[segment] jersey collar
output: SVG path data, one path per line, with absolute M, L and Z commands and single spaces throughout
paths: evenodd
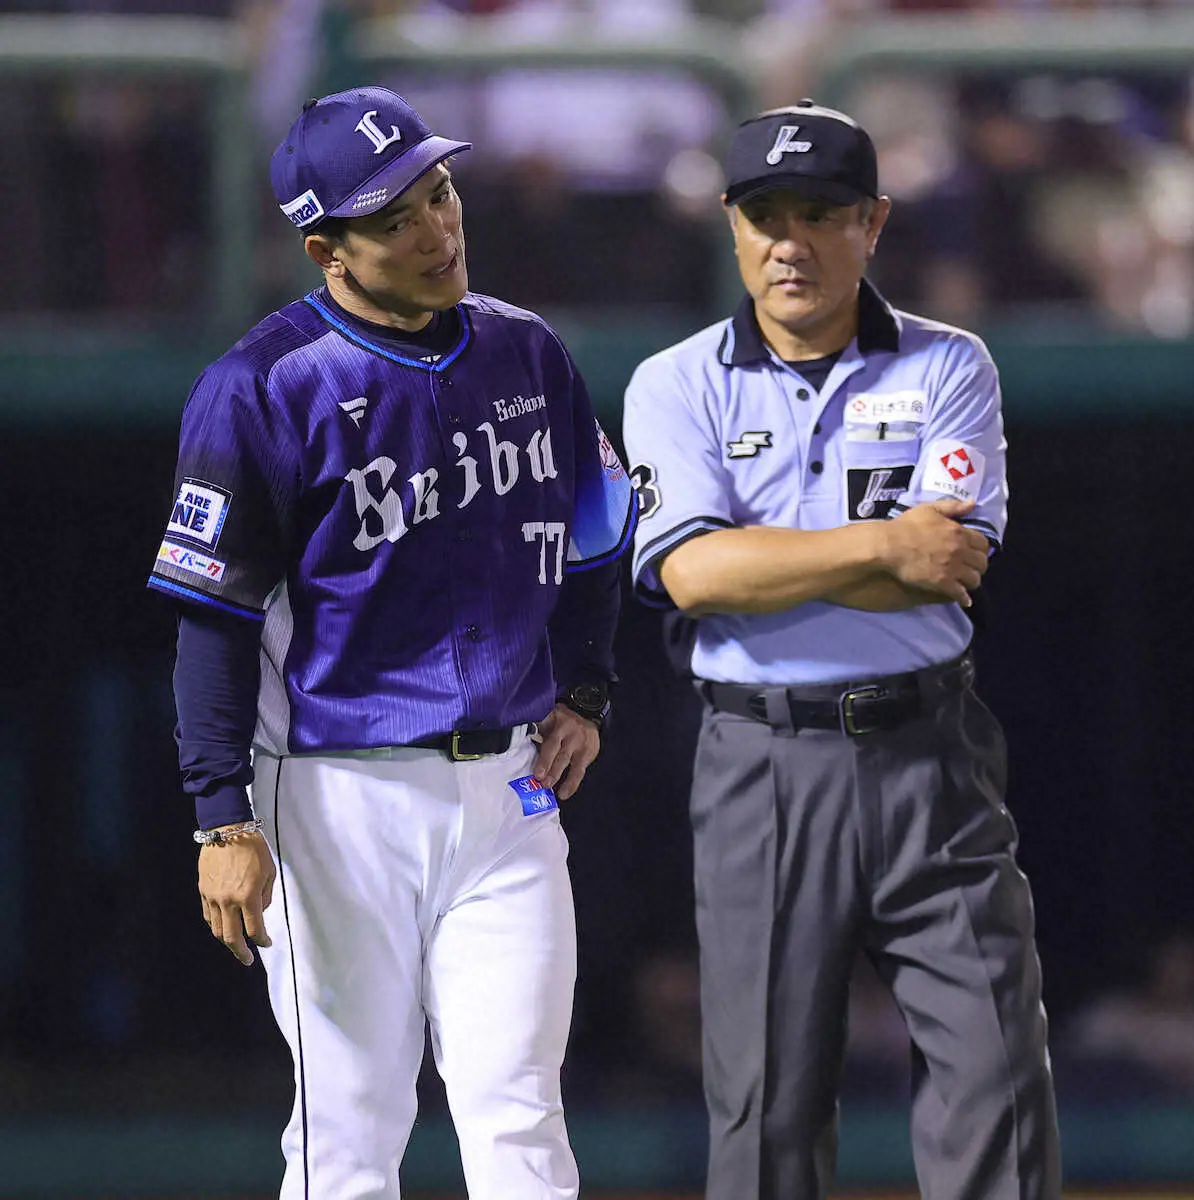
M 863 278 L 859 290 L 859 329 L 857 341 L 859 351 L 864 354 L 876 351 L 899 352 L 899 325 L 893 310 L 869 281 Z M 724 366 L 739 367 L 772 360 L 771 355 L 764 341 L 756 319 L 752 297 L 745 295 L 739 304 L 722 339 L 717 355 Z
M 471 340 L 471 324 L 464 303 L 455 306 L 460 316 L 461 324 L 461 333 L 455 345 L 434 363 L 429 363 L 403 355 L 356 330 L 338 317 L 320 299 L 316 290 L 302 298 L 321 318 L 348 340 L 387 359 L 432 373 L 441 372 L 461 355 Z

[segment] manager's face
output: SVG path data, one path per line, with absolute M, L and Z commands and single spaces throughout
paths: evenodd
M 857 289 L 891 208 L 886 197 L 845 206 L 834 205 L 787 188 L 776 188 L 748 198 L 728 210 L 738 263 L 744 284 L 753 299 L 762 332 L 781 353 L 793 343 L 808 345 L 807 358 L 845 347 L 855 331 Z
M 434 312 L 449 309 L 463 298 L 468 285 L 460 199 L 453 185 L 451 174 L 443 164 L 437 164 L 382 210 L 349 221 L 345 234 L 331 249 L 337 264 L 332 271 L 343 271 L 371 303 L 410 327 L 419 327 Z

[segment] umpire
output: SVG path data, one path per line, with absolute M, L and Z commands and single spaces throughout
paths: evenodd
M 968 608 L 1005 530 L 1005 450 L 996 367 L 978 336 L 890 307 L 863 277 L 892 204 L 878 192 L 875 150 L 867 133 L 845 114 L 804 101 L 743 122 L 729 146 L 725 203 L 746 295 L 735 314 L 640 364 L 626 392 L 624 433 L 641 505 L 633 574 L 640 595 L 697 618 L 692 666 L 705 706 L 691 797 L 702 986 L 705 1084 L 711 1139 L 707 1200 L 815 1200 L 830 1191 L 835 1161 L 837 1101 L 852 963 L 863 950 L 892 991 L 911 1035 L 913 1146 L 921 1193 L 929 1200 L 1060 1197 L 1059 1149 L 1030 888 L 1014 859 L 1018 833 L 1005 804 L 1005 743 L 998 722 L 975 694 Z

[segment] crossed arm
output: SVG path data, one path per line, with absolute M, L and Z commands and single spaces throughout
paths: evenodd
M 959 523 L 974 507 L 968 502 L 946 499 L 913 507 L 894 520 L 868 522 L 819 531 L 757 526 L 714 531 L 686 541 L 669 554 L 659 570 L 662 581 L 676 606 L 694 616 L 715 612 L 772 613 L 816 599 L 866 611 L 898 611 L 923 604 L 955 602 L 968 608 L 988 566 L 988 541 L 984 535 Z

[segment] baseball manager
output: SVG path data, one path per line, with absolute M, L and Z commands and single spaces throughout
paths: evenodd
M 583 382 L 558 336 L 537 315 L 468 290 L 461 203 L 446 161 L 470 145 L 435 135 L 403 98 L 381 87 L 362 87 L 308 102 L 271 160 L 274 194 L 324 278 L 323 286 L 267 317 L 199 377 L 184 408 L 174 503 L 150 582 L 180 607 L 175 689 L 182 774 L 198 814 L 199 890 L 210 930 L 247 964 L 259 945 L 273 1011 L 295 1059 L 295 1104 L 284 1135 L 284 1200 L 397 1198 L 427 1027 L 446 1090 L 472 1200 L 573 1200 L 579 1187 L 561 1106 L 560 1073 L 571 1017 L 576 958 L 573 906 L 557 800 L 571 796 L 598 751 L 618 605 L 618 557 L 632 536 L 634 507 L 628 477 L 595 420 Z

